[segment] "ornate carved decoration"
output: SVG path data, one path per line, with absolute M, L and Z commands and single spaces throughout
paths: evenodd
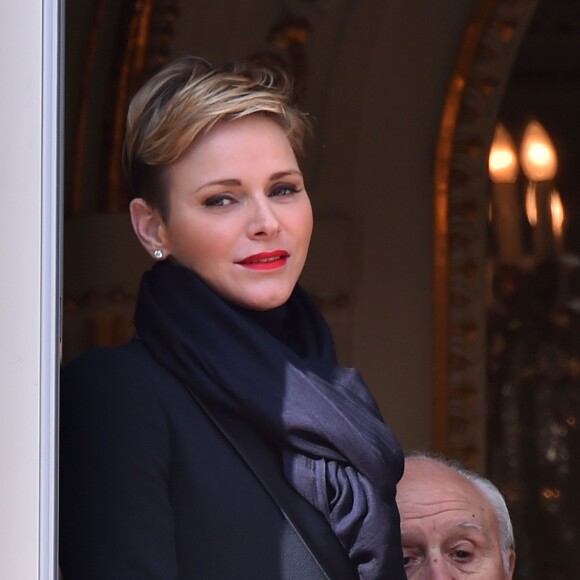
M 120 29 L 122 33 L 120 66 L 116 69 L 113 81 L 115 96 L 104 122 L 111 127 L 104 150 L 109 151 L 106 193 L 100 201 L 100 209 L 107 211 L 116 211 L 127 208 L 120 161 L 124 132 L 124 121 L 128 103 L 137 88 L 169 59 L 172 42 L 179 12 L 179 0 L 134 0 L 119 11 Z M 75 148 L 75 169 L 70 214 L 74 216 L 81 212 L 82 202 L 82 183 L 85 164 L 87 133 L 87 120 L 91 112 L 91 87 L 95 80 L 97 58 L 104 31 L 111 23 L 104 18 L 108 0 L 99 0 L 95 13 L 95 21 L 92 28 L 84 76 Z
M 285 18 L 275 23 L 269 32 L 266 48 L 253 54 L 251 58 L 257 61 L 281 67 L 289 71 L 292 76 L 294 84 L 293 86 L 294 98 L 299 101 L 305 93 L 308 79 L 308 69 L 306 55 L 306 45 L 310 35 L 310 25 L 307 19 L 293 16 L 286 16 Z
M 107 207 L 108 211 L 117 211 L 126 208 L 127 202 L 123 189 L 124 182 L 120 163 L 124 136 L 125 117 L 129 102 L 138 87 L 158 70 L 169 60 L 174 31 L 178 16 L 179 0 L 136 0 L 130 22 L 128 36 L 119 77 L 109 167 L 109 181 Z
M 433 397 L 433 447 L 473 468 L 483 469 L 485 461 L 485 394 L 486 374 L 485 351 L 485 250 L 486 246 L 485 231 L 488 207 L 488 185 L 487 168 L 488 154 L 504 89 L 521 39 L 538 0 L 480 0 L 465 34 L 450 84 L 442 115 L 434 171 L 434 374 Z

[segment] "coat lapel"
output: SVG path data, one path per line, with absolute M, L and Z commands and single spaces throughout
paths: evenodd
M 299 537 L 328 580 L 358 580 L 358 575 L 344 550 L 322 514 L 313 507 L 288 484 L 282 472 L 281 461 L 277 458 L 273 448 L 266 444 L 257 434 L 238 419 L 222 412 L 216 413 L 203 404 L 195 394 L 188 389 L 191 395 L 253 473 Z

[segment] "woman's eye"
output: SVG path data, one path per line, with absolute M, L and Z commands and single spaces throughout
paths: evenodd
M 281 185 L 273 188 L 270 192 L 270 197 L 279 197 L 290 196 L 295 194 L 301 191 L 303 189 L 293 185 Z
M 216 195 L 204 200 L 203 204 L 208 207 L 225 207 L 230 205 L 234 203 L 234 199 L 230 196 L 226 195 Z

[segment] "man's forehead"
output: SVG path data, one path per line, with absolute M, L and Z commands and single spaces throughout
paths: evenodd
M 445 524 L 451 527 L 466 528 L 470 526 L 484 528 L 494 524 L 494 515 L 486 505 L 480 505 L 465 498 L 459 499 L 443 499 L 437 496 L 430 498 L 421 498 L 417 495 L 409 494 L 406 499 L 399 500 L 399 508 L 403 522 L 409 524 L 416 521 L 427 522 L 439 527 Z
M 453 518 L 457 523 L 464 522 L 484 523 L 495 518 L 495 514 L 489 501 L 483 493 L 470 481 L 447 466 L 422 458 L 412 458 L 407 464 L 403 478 L 399 484 L 397 492 L 397 500 L 402 517 L 408 518 L 431 517 L 446 517 Z
M 491 534 L 487 526 L 478 521 L 461 520 L 461 518 L 452 518 L 448 519 L 442 518 L 440 525 L 427 526 L 421 525 L 425 522 L 418 522 L 412 519 L 407 519 L 402 523 L 401 530 L 402 538 L 406 540 L 417 535 L 421 536 L 425 533 L 430 534 L 429 530 L 433 529 L 437 531 L 437 536 L 444 538 L 456 538 L 472 536 L 475 537 L 489 538 Z M 436 524 L 436 520 L 428 523 Z
M 420 491 L 427 489 L 434 493 L 441 491 L 442 492 L 452 494 L 472 494 L 477 495 L 481 494 L 480 490 L 470 481 L 465 477 L 446 465 L 430 459 L 417 457 L 406 459 L 405 469 L 403 477 L 399 483 L 398 490 L 402 493 L 415 490 Z M 481 499 L 486 499 L 484 495 Z

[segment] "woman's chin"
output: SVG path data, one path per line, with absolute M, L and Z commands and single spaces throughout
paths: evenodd
M 249 309 L 264 311 L 273 309 L 283 305 L 289 298 L 291 294 L 291 290 L 289 291 L 272 293 L 268 294 L 259 294 L 257 293 L 249 296 L 241 297 L 236 301 L 239 305 Z

